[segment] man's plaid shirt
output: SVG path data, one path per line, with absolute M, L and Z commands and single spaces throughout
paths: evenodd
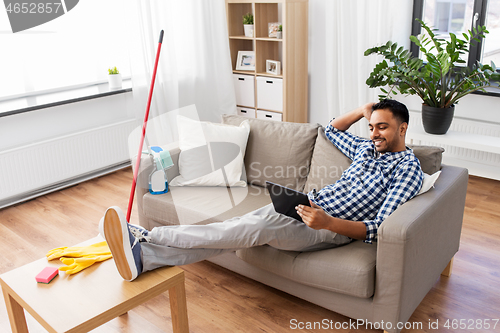
M 372 141 L 338 130 L 329 124 L 325 130 L 326 136 L 340 151 L 353 161 L 349 168 L 344 172 L 338 181 L 319 190 L 315 196 L 313 192 L 308 193 L 309 199 L 322 208 L 325 212 L 334 217 L 352 221 L 362 221 L 366 226 L 366 242 L 370 243 L 377 238 L 378 227 L 396 208 L 415 196 L 421 188 L 423 175 L 419 161 L 410 149 L 400 152 L 389 152 L 382 154 L 377 152 Z

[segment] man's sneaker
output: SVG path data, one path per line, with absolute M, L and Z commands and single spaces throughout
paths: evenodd
M 148 242 L 152 239 L 151 238 L 149 235 L 149 231 L 141 226 L 136 225 L 128 223 L 129 229 L 133 236 L 139 240 L 141 242 Z
M 133 235 L 124 215 L 119 207 L 114 206 L 107 209 L 103 219 L 101 219 L 99 228 L 102 236 L 106 241 L 112 253 L 115 263 L 120 274 L 124 280 L 131 281 L 137 278 L 142 271 L 141 246 L 138 238 Z
M 137 238 L 141 242 L 150 242 L 151 238 L 149 235 L 149 231 L 143 227 L 141 226 L 128 223 L 129 228 L 133 236 Z M 104 223 L 103 224 L 104 217 L 103 215 L 99 223 L 99 232 L 102 237 L 102 238 L 106 239 L 104 231 L 102 227 L 103 227 Z

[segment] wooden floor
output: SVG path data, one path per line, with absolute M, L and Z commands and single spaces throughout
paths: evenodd
M 469 320 L 500 319 L 500 182 L 474 177 L 470 177 L 460 251 L 455 257 L 453 272 L 450 278 L 441 277 L 410 318 L 410 323 L 422 323 L 423 329 L 409 329 L 402 332 L 500 332 L 500 322 L 495 330 L 473 329 L 445 329 L 444 325 L 447 319 Z M 114 204 L 126 210 L 132 175 L 129 168 L 103 177 L 11 207 L 0 210 L 0 274 L 40 258 L 50 249 L 62 246 L 70 246 L 96 236 L 98 232 L 98 223 L 106 208 Z M 300 322 L 319 322 L 325 320 L 342 323 L 350 319 L 266 286 L 207 262 L 183 266 L 186 272 L 186 289 L 191 333 L 230 332 L 314 332 L 327 330 L 291 329 L 291 319 Z M 112 321 L 92 332 L 136 332 L 141 333 L 172 332 L 168 295 L 161 295 L 121 317 Z M 0 302 L 0 332 L 11 332 L 4 303 Z M 43 328 L 32 318 L 28 316 L 29 332 L 46 332 Z M 342 329 L 338 332 L 381 332 L 374 329 Z M 429 321 L 435 322 L 439 320 L 439 329 L 428 329 Z M 132 222 L 137 221 L 137 212 L 132 214 Z

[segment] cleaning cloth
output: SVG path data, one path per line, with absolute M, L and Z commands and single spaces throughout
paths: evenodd
M 164 150 L 159 152 L 159 157 L 156 161 L 157 165 L 157 170 L 166 169 L 168 169 L 172 167 L 173 166 L 173 162 L 169 151 Z

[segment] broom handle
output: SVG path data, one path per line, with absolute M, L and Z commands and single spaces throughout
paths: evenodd
M 127 214 L 126 219 L 129 223 L 131 214 L 134 197 L 136 186 L 138 173 L 141 159 L 143 146 L 149 114 L 152 97 L 154 86 L 157 69 L 160 53 L 164 31 L 162 29 L 161 31 L 158 46 L 154 68 L 149 94 L 146 111 L 142 128 L 142 132 L 141 139 L 139 145 L 139 150 L 137 156 L 136 164 L 134 170 L 133 181 L 129 199 Z

